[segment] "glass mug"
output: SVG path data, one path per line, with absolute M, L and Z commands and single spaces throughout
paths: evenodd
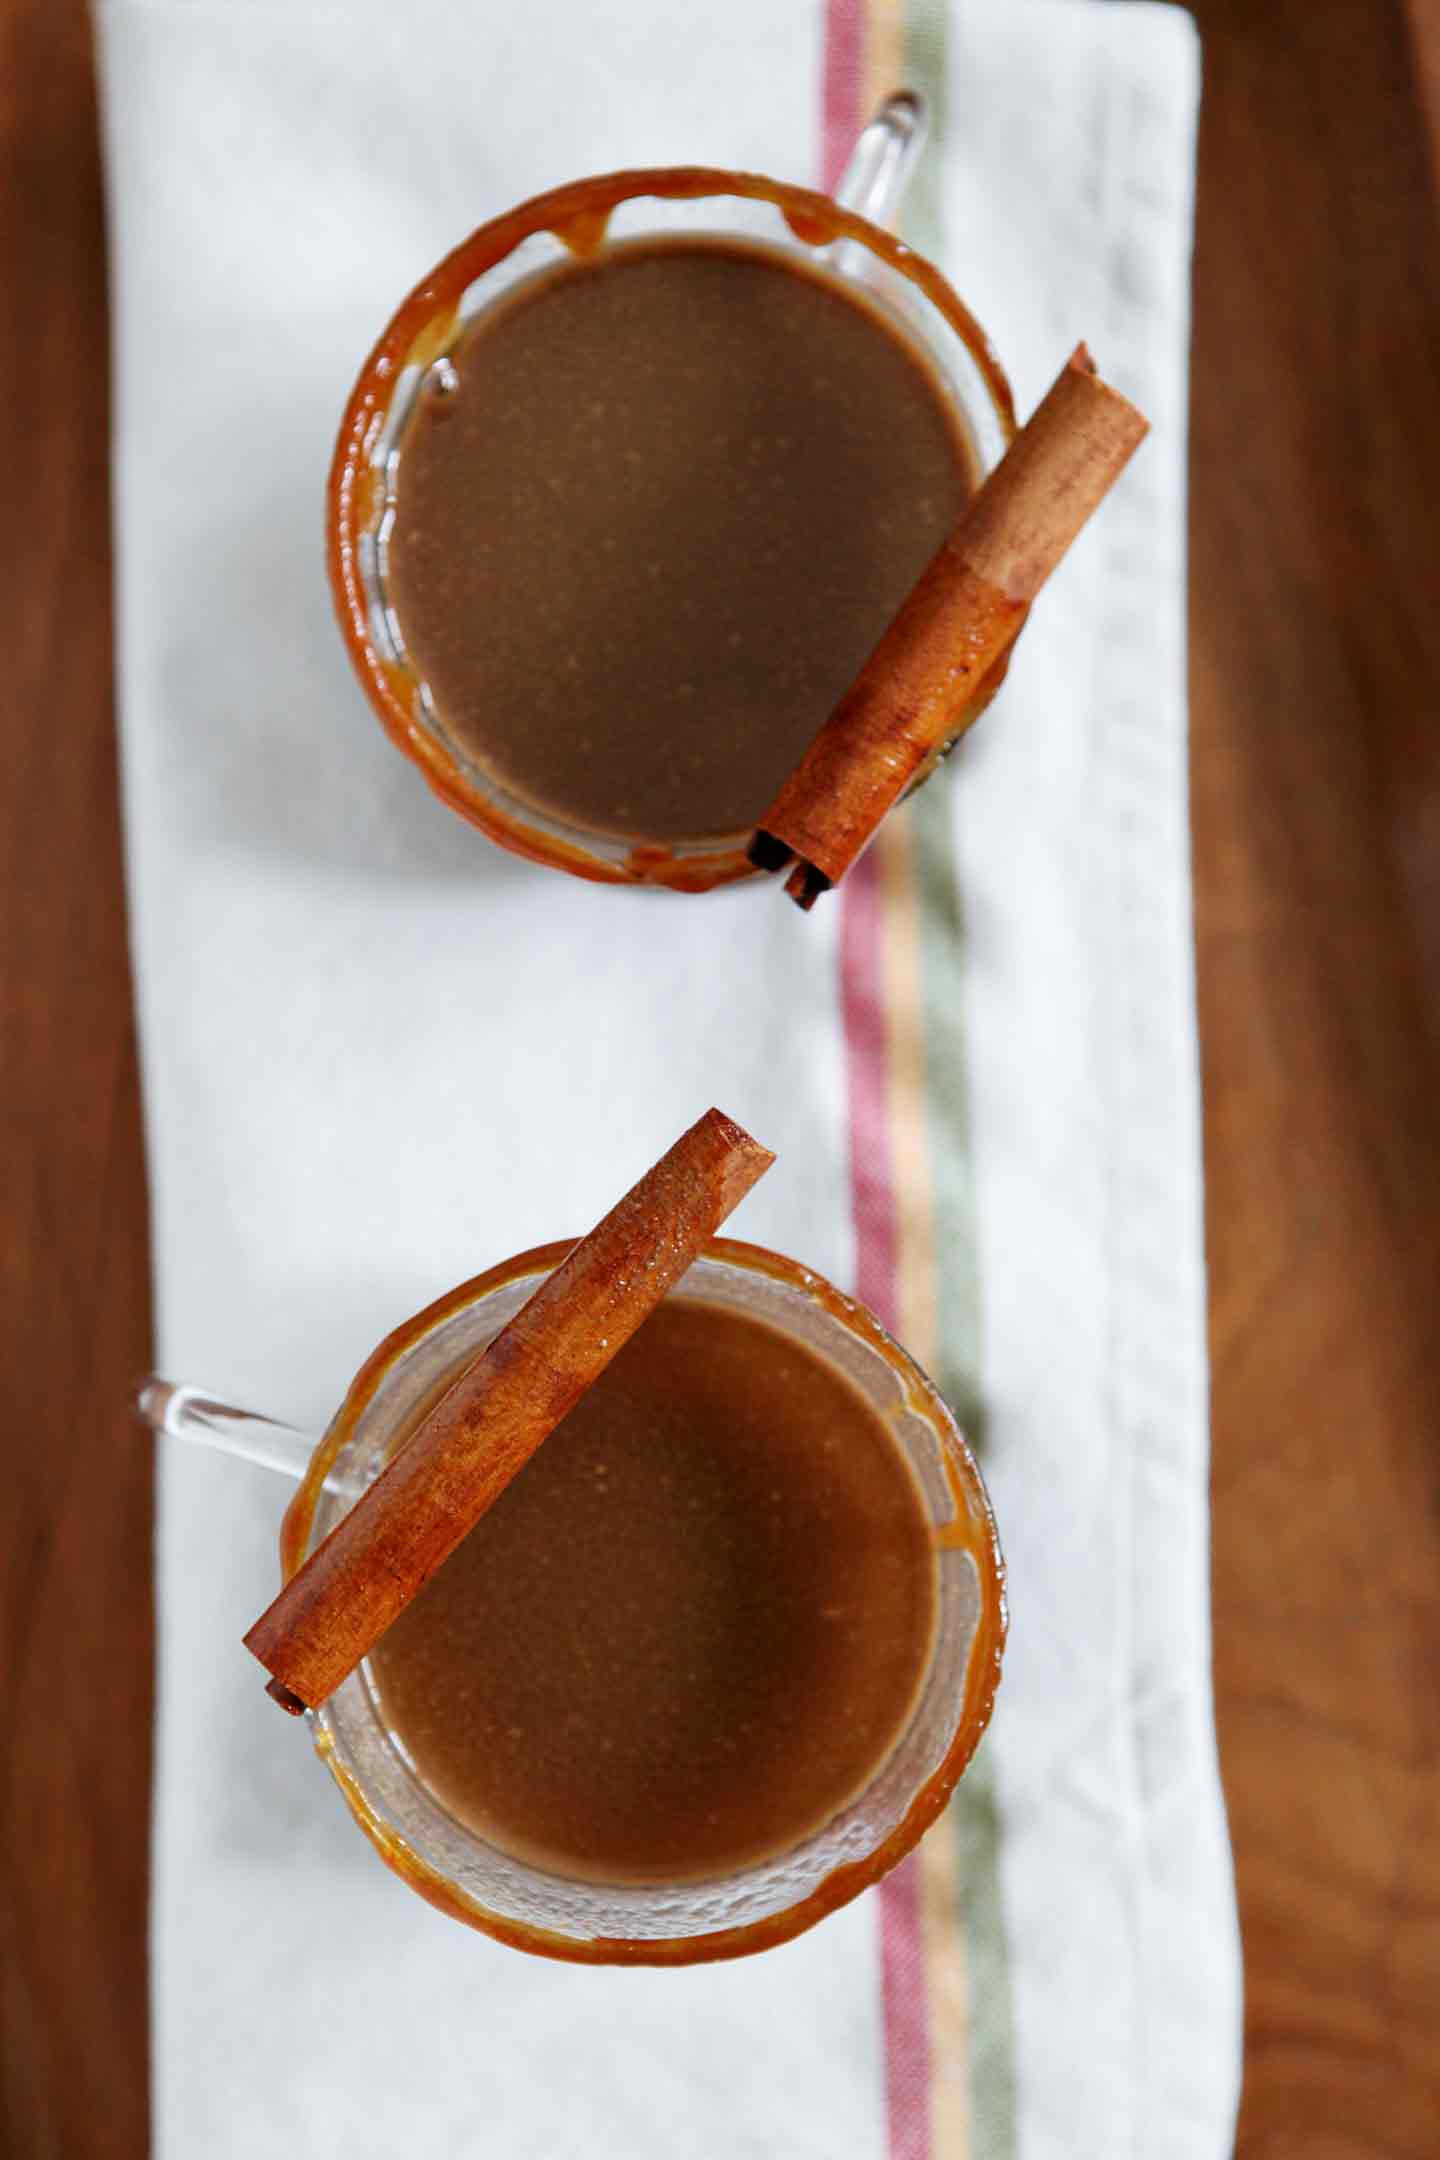
M 799 1263 L 748 1243 L 717 1238 L 688 1270 L 674 1294 L 758 1319 L 841 1370 L 887 1424 L 911 1468 L 932 1528 L 937 1570 L 937 1624 L 922 1685 L 905 1728 L 862 1792 L 832 1820 L 791 1848 L 722 1877 L 676 1883 L 572 1880 L 517 1860 L 458 1822 L 426 1787 L 387 1722 L 367 1664 L 362 1664 L 306 1723 L 351 1812 L 387 1866 L 438 1909 L 517 1948 L 571 1962 L 676 1965 L 751 1954 L 791 1939 L 872 1885 L 907 1854 L 940 1813 L 985 1731 L 998 1682 L 1007 1624 L 1004 1573 L 993 1516 L 976 1461 L 935 1387 L 871 1314 Z M 301 1477 L 281 1531 L 282 1572 L 289 1578 L 373 1480 L 457 1365 L 479 1354 L 571 1248 L 563 1242 L 528 1251 L 459 1287 L 395 1330 L 364 1364 L 320 1443 L 160 1381 L 147 1384 L 139 1408 L 152 1424 L 181 1438 L 206 1440 Z
M 868 300 L 894 315 L 930 356 L 983 474 L 993 468 L 1016 430 L 1012 391 L 984 332 L 941 274 L 876 222 L 894 214 L 924 137 L 924 105 L 910 92 L 890 97 L 862 135 L 834 198 L 759 175 L 690 167 L 641 170 L 574 182 L 528 201 L 478 229 L 425 278 L 398 309 L 363 367 L 342 420 L 327 492 L 327 561 L 339 622 L 352 663 L 382 725 L 439 797 L 498 844 L 526 858 L 596 881 L 703 891 L 751 874 L 747 832 L 648 843 L 593 830 L 519 799 L 447 734 L 427 687 L 411 663 L 387 588 L 387 539 L 393 524 L 401 437 L 424 379 L 464 331 L 518 284 L 553 265 L 647 238 L 691 234 L 739 238 L 863 286 Z M 989 701 L 1004 674 L 1003 661 L 973 700 L 972 713 Z

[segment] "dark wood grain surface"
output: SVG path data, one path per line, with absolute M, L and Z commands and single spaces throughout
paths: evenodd
M 1440 1074 L 1440 299 L 1434 151 L 1440 32 L 1431 0 L 1200 0 L 1206 48 L 1197 251 L 1192 480 L 1193 759 L 1214 1377 L 1215 1628 L 1218 1716 L 1247 1950 L 1245 2160 L 1433 2160 L 1440 2140 Z M 103 221 L 88 28 L 81 0 L 0 0 L 0 246 L 8 659 L 0 790 L 0 1426 L 7 1492 L 0 1524 L 0 2146 L 7 2160 L 139 2160 L 147 2145 L 145 1948 L 151 1692 L 150 1459 L 123 1406 L 148 1353 L 146 1214 L 117 823 L 109 586 Z
M 0 11 L 0 407 L 5 417 L 2 591 L 7 652 L 0 765 L 0 1430 L 5 1496 L 0 1523 L 0 2146 L 7 2160 L 137 2160 L 147 2147 L 145 1939 L 151 1710 L 150 1460 L 124 1404 L 149 1352 L 146 1204 L 122 894 L 112 702 L 104 239 L 88 24 L 82 5 L 3 0 Z
M 1191 463 L 1193 770 L 1214 1404 L 1214 1620 L 1218 1722 L 1237 1864 L 1248 1996 L 1241 2153 L 1323 2160 L 1415 2160 L 1440 2153 L 1440 1166 L 1435 1065 L 1440 1004 L 1440 284 L 1435 187 L 1404 8 L 1231 0 L 1198 10 L 1208 35 L 1197 244 Z

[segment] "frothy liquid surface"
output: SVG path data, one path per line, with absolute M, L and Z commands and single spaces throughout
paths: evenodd
M 775 252 L 743 243 L 691 239 L 621 244 L 591 262 L 543 272 L 479 318 L 424 387 L 403 434 L 385 583 L 409 653 L 453 742 L 518 797 L 595 831 L 662 841 L 738 832 L 754 825 L 863 662 L 974 489 L 973 457 L 934 369 L 911 338 L 852 288 Z
M 657 1310 L 383 1639 L 370 1661 L 384 1713 L 430 1790 L 457 1819 L 518 1857 L 562 1875 L 605 1881 L 683 1880 L 725 1873 L 790 1847 L 830 1819 L 865 1787 L 902 1732 L 928 1669 L 938 1606 L 936 1558 L 920 1492 L 889 1430 L 839 1370 L 761 1321 L 674 1297 Z

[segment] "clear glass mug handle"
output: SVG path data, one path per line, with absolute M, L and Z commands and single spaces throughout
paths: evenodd
M 134 1405 L 139 1417 L 155 1431 L 194 1444 L 198 1444 L 275 1471 L 297 1483 L 304 1477 L 317 1442 L 313 1437 L 270 1418 L 221 1402 L 202 1389 L 150 1376 L 137 1391 Z M 357 1498 L 364 1488 L 361 1480 L 334 1472 L 325 1481 L 327 1489 L 348 1498 Z
M 873 223 L 887 227 L 893 223 L 928 134 L 929 114 L 925 100 L 917 91 L 902 89 L 887 96 L 858 138 L 834 192 L 834 199 L 842 206 Z

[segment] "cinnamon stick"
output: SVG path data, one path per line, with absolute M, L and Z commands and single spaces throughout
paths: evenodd
M 978 694 L 1017 636 L 1034 598 L 1148 432 L 1148 422 L 1124 397 L 1102 381 L 1083 342 L 944 542 L 847 693 L 779 793 L 749 846 L 755 867 L 774 872 L 798 857 L 786 887 L 803 908 L 844 874 L 917 773 L 976 718 Z
M 572 1250 L 480 1357 L 466 1369 L 382 1474 L 303 1565 L 243 1640 L 273 1676 L 267 1691 L 289 1711 L 318 1707 L 339 1686 L 696 1258 L 708 1240 L 775 1158 L 720 1111 L 711 1108 Z

